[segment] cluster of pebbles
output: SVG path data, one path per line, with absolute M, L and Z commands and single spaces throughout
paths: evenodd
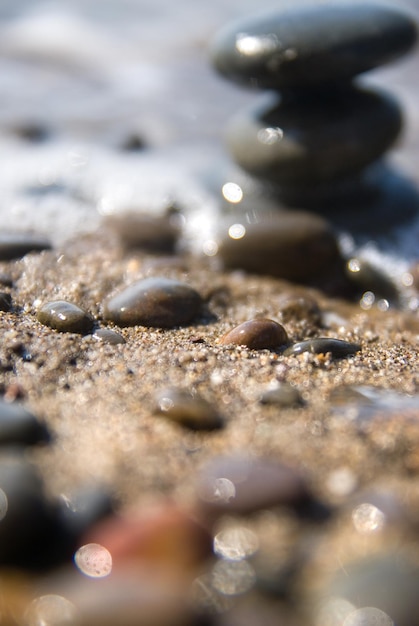
M 11 234 L 0 237 L 0 388 L 3 398 L 0 403 L 0 621 L 7 626 L 193 626 L 201 623 L 217 626 L 395 626 L 418 625 L 419 385 L 417 362 L 419 324 L 417 312 L 360 309 L 359 304 L 335 300 L 304 285 L 342 261 L 334 235 L 325 219 L 299 211 L 269 215 L 265 221 L 248 224 L 245 236 L 237 227 L 217 246 L 226 269 L 215 268 L 210 259 L 175 254 L 175 229 L 166 228 L 168 222 L 140 220 L 121 237 L 121 222 L 53 249 L 44 238 Z M 213 48 L 217 67 L 231 79 L 282 93 L 274 107 L 250 116 L 232 131 L 235 156 L 244 167 L 290 194 L 322 191 L 331 182 L 333 194 L 385 151 L 400 130 L 400 110 L 385 96 L 354 86 L 353 77 L 409 50 L 415 39 L 414 23 L 402 13 L 379 5 L 341 3 L 289 11 L 231 26 L 217 38 Z M 255 271 L 259 276 L 227 270 L 230 266 Z M 136 235 L 139 223 L 148 227 L 140 242 Z M 411 270 L 412 288 L 419 292 L 417 273 Z M 390 294 L 392 288 L 383 280 L 380 293 Z M 320 130 L 332 119 L 327 136 Z M 247 243 L 238 256 L 235 246 Z

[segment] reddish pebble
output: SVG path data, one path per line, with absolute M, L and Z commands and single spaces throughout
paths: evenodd
M 224 345 L 233 344 L 245 346 L 251 349 L 268 349 L 277 347 L 286 344 L 288 340 L 287 332 L 282 325 L 272 320 L 264 318 L 257 318 L 245 322 L 234 328 L 221 338 L 220 343 Z

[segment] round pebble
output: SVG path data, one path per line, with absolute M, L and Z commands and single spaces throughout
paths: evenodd
M 122 344 L 126 343 L 124 337 L 118 333 L 110 329 L 104 328 L 98 328 L 91 336 L 101 342 L 113 345 Z
M 237 216 L 237 222 L 230 221 L 220 229 L 218 244 L 218 254 L 226 268 L 239 268 L 255 273 L 266 274 L 297 282 L 306 282 L 325 273 L 342 262 L 333 230 L 327 221 L 316 215 L 301 211 L 255 212 L 250 221 L 245 215 Z
M 276 348 L 287 343 L 288 339 L 286 331 L 282 325 L 270 319 L 261 318 L 257 318 L 245 322 L 239 325 L 228 332 L 219 340 L 222 345 L 228 345 L 233 344 L 247 347 L 255 350 Z
M 10 312 L 12 308 L 12 299 L 10 294 L 6 292 L 0 292 L 0 311 L 6 312 Z
M 83 334 L 91 332 L 94 328 L 95 320 L 91 315 L 75 304 L 61 300 L 45 303 L 38 311 L 37 315 L 38 321 L 44 325 L 59 331 L 64 332 L 79 333 Z
M 283 408 L 299 407 L 304 405 L 304 401 L 299 391 L 295 387 L 288 383 L 282 383 L 274 388 L 268 390 L 261 394 L 259 401 L 261 404 L 277 406 Z
M 33 414 L 20 405 L 15 403 L 10 403 L 0 400 L 0 445 L 18 444 L 29 445 L 50 441 L 50 436 L 48 430 Z
M 414 20 L 396 7 L 368 2 L 317 3 L 310 6 L 295 6 L 239 20 L 223 28 L 214 39 L 211 49 L 211 56 L 215 68 L 228 79 L 254 87 L 274 89 L 317 85 L 328 82 L 342 81 L 396 59 L 410 50 L 418 38 Z
M 352 355 L 361 350 L 361 346 L 358 344 L 352 343 L 337 339 L 331 338 L 317 338 L 299 342 L 294 344 L 285 350 L 284 355 L 298 355 L 304 352 L 309 352 L 315 354 L 325 354 L 329 353 L 336 358 L 341 358 L 350 355 Z
M 51 248 L 50 242 L 44 238 L 30 233 L 0 233 L 0 260 L 5 261 L 17 259 L 22 257 L 30 252 L 46 250 Z
M 192 430 L 215 430 L 223 427 L 223 421 L 215 407 L 197 394 L 193 394 L 188 391 L 179 389 L 167 389 L 157 393 L 156 404 L 156 412 L 164 416 L 173 422 Z
M 162 277 L 155 277 L 142 280 L 128 287 L 107 301 L 104 307 L 104 317 L 120 326 L 129 326 L 140 325 L 149 327 L 170 328 L 187 324 L 195 318 L 201 309 L 202 300 L 198 292 L 188 285 L 182 282 Z
M 391 97 L 378 92 L 350 87 L 341 90 L 334 87 L 325 87 L 325 92 L 307 95 L 303 98 L 293 97 L 279 99 L 276 95 L 269 103 L 256 104 L 249 111 L 239 112 L 229 125 L 227 136 L 228 146 L 236 162 L 247 172 L 259 178 L 283 187 L 315 186 L 355 175 L 378 158 L 394 143 L 402 128 L 402 118 L 399 106 Z

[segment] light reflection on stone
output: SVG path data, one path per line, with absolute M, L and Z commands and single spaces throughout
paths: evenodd
M 257 137 L 260 142 L 266 145 L 272 145 L 282 140 L 284 136 L 284 133 L 282 129 L 278 127 L 267 127 L 259 130 Z
M 255 36 L 250 35 L 246 33 L 239 33 L 236 37 L 236 48 L 240 54 L 247 56 L 255 56 L 265 54 L 276 49 L 278 43 L 278 39 L 274 34 L 270 34 Z
M 255 582 L 255 573 L 253 567 L 245 560 L 238 561 L 220 560 L 215 565 L 212 570 L 212 584 L 215 589 L 228 596 L 232 596 L 244 594 L 252 588 Z
M 235 204 L 240 203 L 243 198 L 243 191 L 241 187 L 237 184 L 233 182 L 228 182 L 223 185 L 222 190 L 222 194 L 225 199 L 229 202 Z
M 375 301 L 375 294 L 371 291 L 366 291 L 362 296 L 360 302 L 360 307 L 364 310 L 369 310 L 373 305 Z
M 251 556 L 258 550 L 259 544 L 257 535 L 248 528 L 241 526 L 234 527 L 222 530 L 215 535 L 214 540 L 214 553 L 221 557 L 233 561 L 239 561 Z
M 356 530 L 361 534 L 365 534 L 366 535 L 375 533 L 380 531 L 383 529 L 386 522 L 386 516 L 379 508 L 369 503 L 363 503 L 356 507 L 352 512 L 352 520 Z
M 67 626 L 75 624 L 77 620 L 77 611 L 75 606 L 67 599 L 59 595 L 49 594 L 34 599 L 26 610 L 23 620 L 24 626 Z
M 374 607 L 366 607 L 353 611 L 345 620 L 342 626 L 394 626 L 393 620 L 383 611 Z
M 6 516 L 8 509 L 8 499 L 6 494 L 0 487 L 0 521 L 2 521 Z
M 203 253 L 207 256 L 211 257 L 217 255 L 219 248 L 219 247 L 216 241 L 212 240 L 208 240 L 203 243 L 202 248 Z
M 79 570 L 88 577 L 95 578 L 102 578 L 107 576 L 111 573 L 112 567 L 112 557 L 109 551 L 104 547 L 95 543 L 90 543 L 79 548 L 74 555 L 74 561 Z
M 246 229 L 244 225 L 239 223 L 238 223 L 231 225 L 228 231 L 228 233 L 231 239 L 235 239 L 236 240 L 241 239 L 245 236 L 246 232 Z

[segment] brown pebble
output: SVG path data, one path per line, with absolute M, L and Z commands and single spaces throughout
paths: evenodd
M 170 420 L 192 430 L 213 430 L 221 428 L 224 422 L 215 407 L 197 394 L 193 394 L 186 390 L 174 389 L 168 389 L 157 393 L 157 413 L 166 417 Z
M 286 331 L 282 325 L 272 320 L 264 318 L 256 318 L 245 322 L 234 328 L 223 336 L 220 340 L 221 345 L 226 345 L 233 344 L 245 346 L 251 349 L 257 350 L 274 348 L 283 345 L 287 343 L 288 337 Z
M 40 308 L 37 315 L 38 321 L 44 325 L 59 331 L 64 332 L 79 333 L 83 334 L 91 332 L 94 326 L 94 318 L 88 313 L 76 305 L 70 302 L 60 300 L 47 303 Z

